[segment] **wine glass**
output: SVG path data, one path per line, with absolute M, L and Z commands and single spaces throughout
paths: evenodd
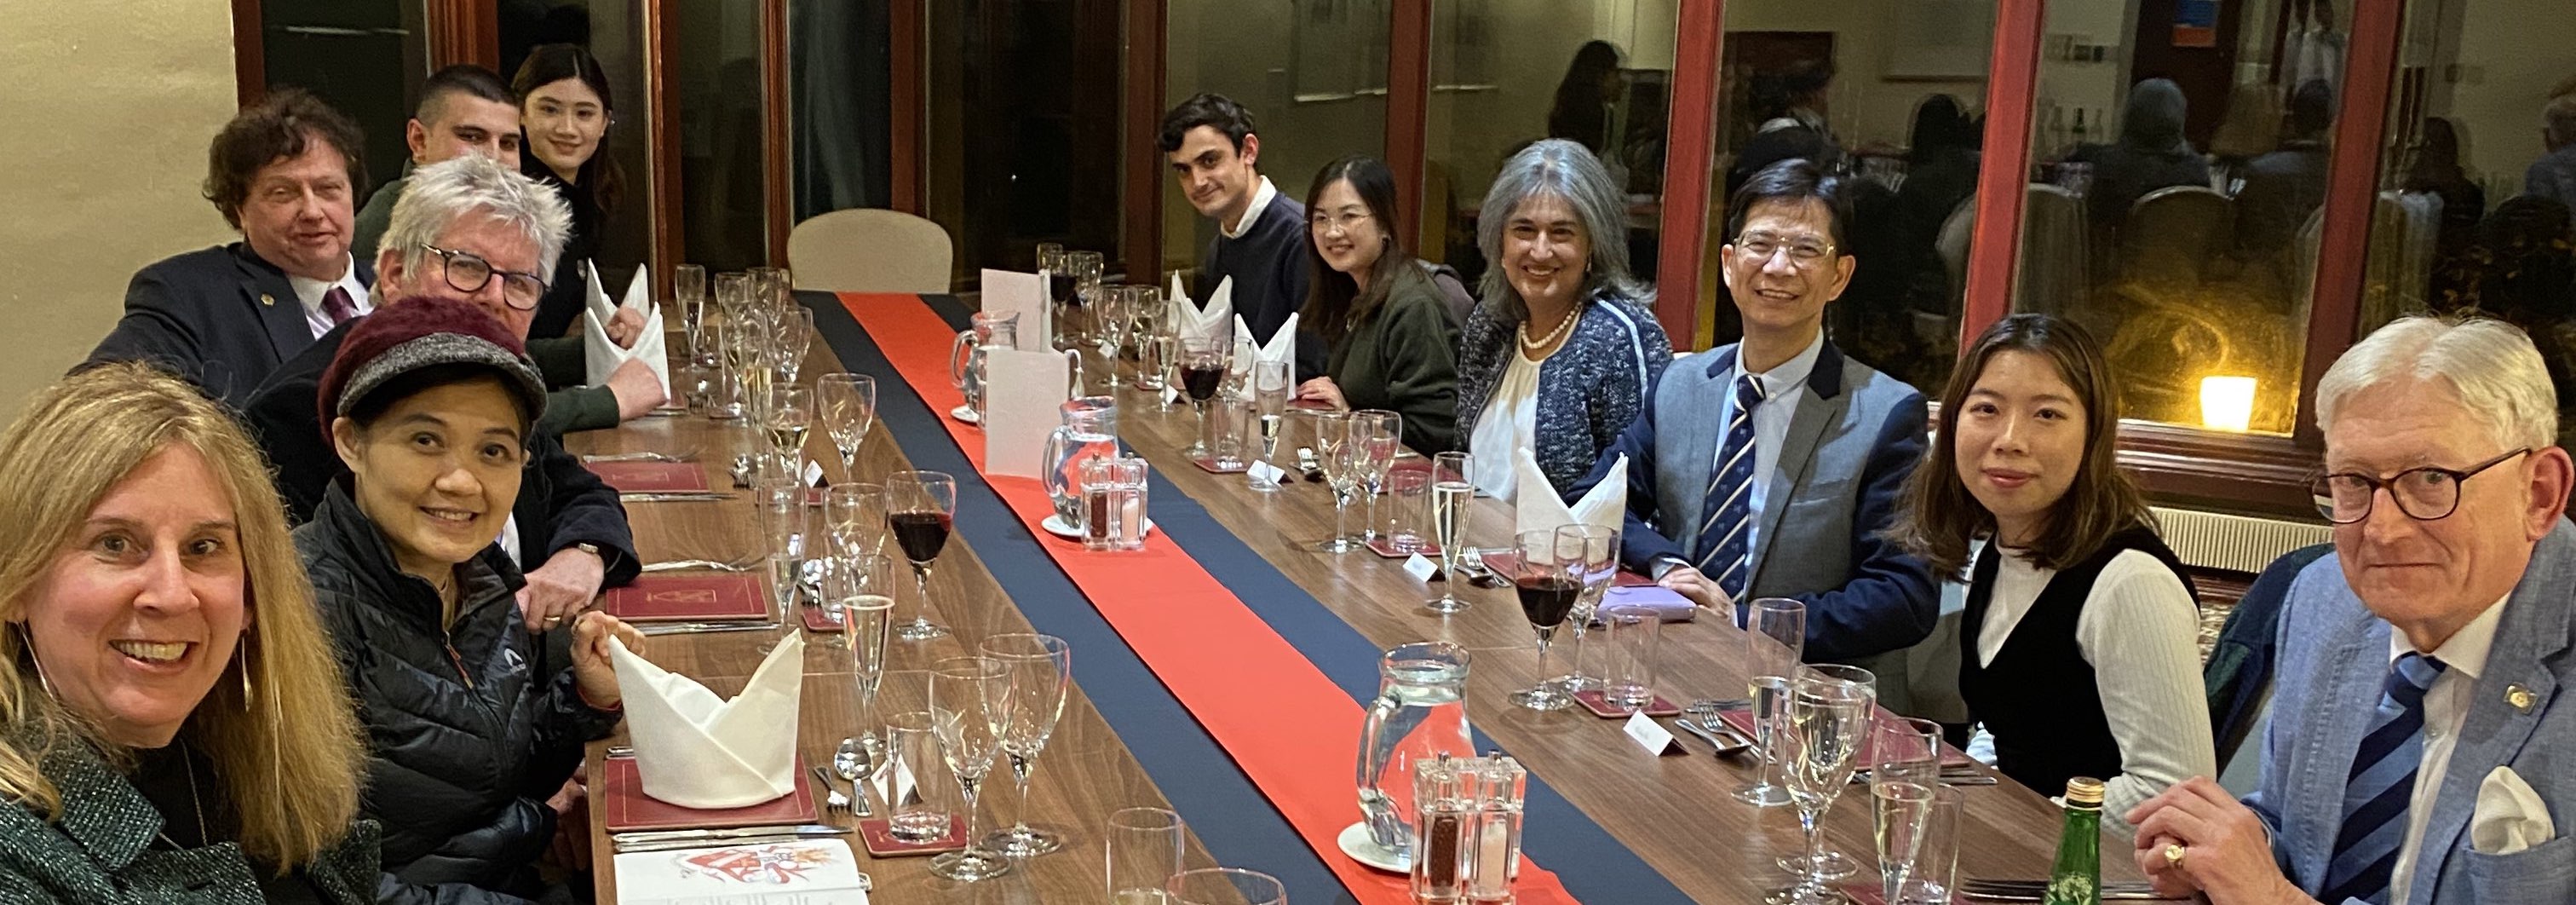
M 975 832 L 978 792 L 1001 746 L 1013 704 L 1014 683 L 1004 663 L 987 657 L 948 657 L 937 662 L 930 676 L 930 705 L 933 727 L 944 762 L 957 778 L 963 793 L 968 832 L 966 848 L 932 858 L 931 873 L 943 878 L 963 882 L 976 882 L 1000 876 L 1010 869 L 1009 859 L 984 847 Z
M 1094 349 L 1104 360 L 1105 384 L 1111 394 L 1123 383 L 1120 372 L 1120 353 L 1126 342 L 1128 330 L 1131 324 L 1132 296 L 1127 285 L 1122 283 L 1104 283 L 1092 312 Z
M 946 636 L 947 630 L 926 619 L 929 605 L 928 583 L 934 562 L 951 534 L 956 503 L 955 481 L 949 474 L 927 471 L 904 471 L 890 476 L 884 486 L 888 528 L 913 570 L 921 602 L 914 619 L 903 624 L 896 634 L 907 641 L 921 641 Z
M 777 383 L 767 387 L 766 400 L 760 411 L 772 452 L 791 475 L 802 475 L 804 466 L 802 452 L 812 421 L 813 409 L 812 390 L 792 383 Z
M 1253 385 L 1261 444 L 1261 461 L 1275 464 L 1276 446 L 1292 387 L 1290 361 L 1258 361 L 1254 367 Z M 1264 492 L 1276 492 L 1281 486 L 1274 480 L 1256 479 L 1252 483 L 1253 490 Z
M 1287 901 L 1283 884 L 1274 877 L 1254 871 L 1233 868 L 1190 869 L 1176 874 L 1166 884 L 1166 901 L 1175 905 L 1286 905 Z
M 1845 667 L 1833 672 L 1806 668 L 1794 679 L 1788 705 L 1787 772 L 1790 797 L 1797 808 L 1806 842 L 1804 864 L 1816 867 L 1827 865 L 1819 822 L 1851 780 L 1861 745 L 1871 732 L 1874 682 L 1851 681 L 1851 675 L 1868 676 L 1868 672 Z M 1797 884 L 1786 892 L 1785 901 L 1794 905 L 1843 905 L 1845 898 L 1826 884 L 1834 877 L 1813 869 L 1801 872 Z
M 1227 370 L 1232 349 L 1232 337 L 1187 336 L 1180 338 L 1179 373 L 1185 391 L 1197 412 L 1199 421 L 1198 436 L 1188 454 L 1194 456 L 1211 455 L 1213 450 L 1209 439 L 1210 423 L 1207 404 L 1216 396 Z
M 982 654 L 1007 668 L 1012 686 L 1012 704 L 1000 744 L 1017 783 L 1021 814 L 1012 827 L 985 840 L 987 845 L 1010 857 L 1023 858 L 1052 853 L 1062 847 L 1061 835 L 1032 827 L 1027 823 L 1029 785 L 1035 759 L 1045 746 L 1061 714 L 1071 676 L 1070 651 L 1066 642 L 1056 636 L 1028 633 L 1007 633 L 990 636 L 979 646 Z
M 1790 803 L 1787 791 L 1772 781 L 1783 761 L 1779 722 L 1784 713 L 1791 677 L 1795 675 L 1803 650 L 1806 614 L 1803 602 L 1787 598 L 1758 598 L 1749 605 L 1745 664 L 1750 674 L 1749 695 L 1760 769 L 1755 783 L 1734 793 L 1737 800 L 1760 807 L 1774 807 Z
M 674 268 L 673 293 L 680 309 L 687 353 L 693 362 L 703 351 L 701 343 L 708 298 L 707 274 L 703 266 L 695 264 L 680 264 Z
M 1516 536 L 1517 559 L 1513 577 L 1517 599 L 1536 636 L 1539 656 L 1538 681 L 1533 687 L 1511 693 L 1513 702 L 1538 711 L 1565 709 L 1574 702 L 1551 677 L 1548 666 L 1551 641 L 1581 594 L 1585 538 L 1562 527 L 1524 531 Z
M 873 376 L 841 372 L 820 375 L 815 386 L 815 399 L 823 423 L 844 465 L 843 482 L 856 480 L 855 462 L 863 443 L 875 420 L 876 386 Z
M 1091 251 L 1067 251 L 1062 259 L 1073 283 L 1071 292 L 1055 300 L 1059 324 L 1054 340 L 1054 347 L 1059 350 L 1069 349 L 1088 340 L 1088 332 L 1083 326 L 1084 309 L 1098 299 L 1105 266 L 1103 254 Z
M 1450 614 L 1468 609 L 1468 602 L 1455 598 L 1454 589 L 1463 579 L 1458 576 L 1458 564 L 1465 556 L 1464 543 L 1472 507 L 1474 487 L 1467 478 L 1473 471 L 1473 455 L 1466 452 L 1441 452 L 1433 458 L 1430 497 L 1430 519 L 1445 574 L 1441 596 L 1426 602 L 1426 607 L 1435 613 Z
M 1359 454 L 1354 439 L 1355 428 L 1350 412 L 1320 411 L 1313 413 L 1314 450 L 1321 470 L 1334 497 L 1336 517 L 1334 535 L 1318 544 L 1317 550 L 1330 553 L 1343 553 L 1358 547 L 1349 539 L 1346 522 L 1346 509 L 1359 483 Z
M 1382 523 L 1376 519 L 1377 498 L 1384 493 L 1388 473 L 1403 447 L 1401 440 L 1402 418 L 1398 413 L 1380 408 L 1355 411 L 1351 419 L 1354 441 L 1361 454 L 1360 482 L 1367 499 L 1365 527 L 1358 540 L 1365 542 L 1379 536 Z
M 787 382 L 794 383 L 810 348 L 814 330 L 812 311 L 799 305 L 773 310 L 770 320 L 776 364 Z
M 883 486 L 872 483 L 847 482 L 830 486 L 825 492 L 824 505 L 826 524 L 831 536 L 833 554 L 840 559 L 883 554 L 884 535 L 888 524 Z
M 1574 640 L 1569 672 L 1558 678 L 1559 685 L 1570 695 L 1598 686 L 1601 680 L 1585 675 L 1583 663 L 1590 621 L 1615 581 L 1618 568 L 1621 536 L 1619 529 L 1595 525 L 1575 524 L 1564 527 L 1581 539 L 1584 545 L 1584 562 L 1578 571 L 1583 587 L 1570 615 Z
M 858 694 L 857 739 L 872 755 L 883 750 L 875 729 L 876 698 L 883 679 L 893 603 L 893 573 L 890 559 L 876 553 L 842 554 L 826 579 L 827 613 L 842 627 L 841 640 L 850 656 L 854 685 Z
M 1875 711 L 1876 679 L 1868 670 L 1844 665 L 1822 664 L 1796 667 L 1784 725 L 1787 741 L 1784 761 L 1791 801 L 1801 809 L 1802 825 L 1812 825 L 1805 812 L 1812 806 L 1820 818 L 1860 766 L 1860 750 L 1876 731 Z M 1802 783 L 1820 780 L 1816 749 L 1821 743 L 1797 719 L 1800 700 L 1822 688 L 1835 689 L 1832 702 L 1837 709 L 1849 704 L 1844 698 L 1857 700 L 1858 722 L 1833 743 L 1853 749 L 1842 755 L 1841 776 L 1834 788 L 1802 787 L 1809 800 L 1801 801 Z M 1803 854 L 1782 856 L 1776 860 L 1781 868 L 1804 877 L 1800 885 L 1818 885 L 1857 874 L 1858 862 L 1841 852 L 1824 849 L 1820 835 L 1809 829 L 1809 849 Z

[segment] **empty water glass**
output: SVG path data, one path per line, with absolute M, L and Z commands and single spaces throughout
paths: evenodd
M 1107 899 L 1113 905 L 1159 905 L 1165 901 L 1165 886 L 1182 869 L 1187 835 L 1186 823 L 1175 811 L 1153 807 L 1130 807 L 1113 812 L 1104 829 L 1105 870 Z
M 1875 833 L 1882 876 L 1882 895 L 1887 905 L 1948 905 L 1952 900 L 1958 848 L 1958 822 L 1962 804 L 1961 790 L 1936 784 L 1927 786 L 1909 782 L 1878 785 L 1873 790 Z
M 1173 905 L 1287 905 L 1284 887 L 1276 878 L 1257 872 L 1233 868 L 1215 868 L 1182 871 L 1166 882 L 1167 901 Z
M 1600 608 L 1600 617 L 1605 627 L 1607 658 L 1603 696 L 1607 703 L 1626 712 L 1645 708 L 1654 698 L 1653 687 L 1657 672 L 1662 620 L 1660 614 L 1651 607 L 1631 604 L 1614 604 Z
M 882 775 L 883 796 L 889 807 L 889 833 L 899 840 L 920 843 L 944 839 L 956 831 L 948 791 L 957 787 L 943 763 L 931 713 L 925 708 L 888 713 L 885 718 L 886 743 L 891 756 Z

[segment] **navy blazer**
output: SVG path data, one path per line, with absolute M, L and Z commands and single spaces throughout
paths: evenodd
M 177 255 L 144 267 L 130 281 L 122 319 L 76 370 L 112 361 L 146 361 L 173 372 L 239 411 L 272 370 L 314 342 L 307 316 L 282 269 L 262 259 L 242 241 L 230 244 Z M 358 282 L 371 286 L 375 275 L 367 262 L 353 260 Z
M 541 427 L 529 432 L 520 487 L 512 509 L 520 534 L 520 564 L 524 570 L 542 565 L 555 552 L 585 542 L 598 547 L 605 566 L 603 587 L 622 586 L 640 574 L 631 531 L 619 495 L 562 446 L 558 435 Z M 244 411 L 244 418 L 272 466 L 292 523 L 310 520 L 344 465 L 326 440 L 325 423 L 319 415 L 318 384 L 347 333 L 362 317 L 335 327 L 273 373 Z
M 2576 736 L 2576 712 L 2566 693 L 2576 682 L 2576 525 L 2562 517 L 2541 540 L 2503 607 L 2483 673 L 2475 679 L 2440 787 L 2432 792 L 2407 900 L 2390 905 L 2562 905 L 2576 901 Z M 2275 639 L 2279 656 L 2259 789 L 2244 801 L 2269 828 L 2273 853 L 2288 879 L 2312 895 L 2323 887 L 2340 825 L 2348 777 L 2389 667 L 2392 626 L 2372 613 L 2350 589 L 2338 556 L 2326 556 L 2304 568 L 2289 591 Z M 2513 855 L 2479 851 L 2470 832 L 2482 783 L 2497 768 L 2509 768 L 2539 796 L 2553 824 L 2554 837 Z
M 1929 635 L 1939 618 L 1939 591 L 1926 564 L 1880 534 L 1894 519 L 1903 485 L 1924 454 L 1927 426 L 1927 402 L 1916 389 L 1846 357 L 1830 339 L 1824 343 L 1784 439 L 1776 470 L 1769 477 L 1746 597 L 1792 597 L 1807 604 L 1805 655 L 1809 661 L 1851 662 L 1914 645 Z M 1694 560 L 1706 493 L 1723 430 L 1719 418 L 1738 347 L 1729 345 L 1674 362 L 1658 380 L 1638 418 L 1599 457 L 1591 473 L 1562 492 L 1572 501 L 1600 482 L 1621 453 L 1627 456 L 1628 505 L 1622 532 L 1622 563 L 1649 574 L 1659 559 Z

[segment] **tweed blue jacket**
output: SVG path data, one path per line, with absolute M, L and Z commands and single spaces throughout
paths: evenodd
M 1565 344 L 1540 365 L 1534 458 L 1556 488 L 1570 487 L 1591 470 L 1597 457 L 1641 414 L 1648 389 L 1673 359 L 1671 342 L 1648 308 L 1652 296 L 1639 300 L 1602 290 L 1593 296 Z M 1459 341 L 1456 438 L 1463 449 L 1517 347 L 1518 321 L 1502 321 L 1481 302 L 1470 312 Z

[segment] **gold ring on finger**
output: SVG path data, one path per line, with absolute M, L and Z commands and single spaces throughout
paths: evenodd
M 2185 860 L 2188 850 L 2185 845 L 2178 843 L 2170 843 L 2163 848 L 2163 855 L 2169 866 L 2180 867 Z

